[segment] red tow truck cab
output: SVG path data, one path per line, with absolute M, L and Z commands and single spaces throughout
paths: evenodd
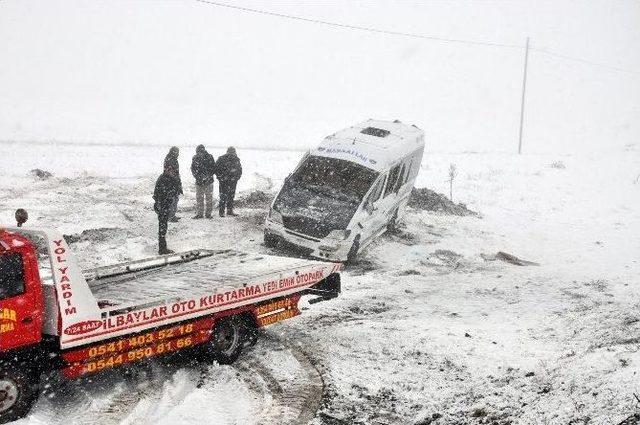
M 6 232 L 0 231 L 0 353 L 7 352 L 13 349 L 38 344 L 42 341 L 43 308 L 44 304 L 35 247 L 29 240 L 18 235 L 11 236 Z
M 303 295 L 315 296 L 310 303 L 332 299 L 339 295 L 341 264 L 244 253 L 231 250 L 198 250 L 118 264 L 85 271 L 81 270 L 62 235 L 51 229 L 0 228 L 0 424 L 26 416 L 39 394 L 39 378 L 44 371 L 59 370 L 66 378 L 73 378 L 157 356 L 197 347 L 221 363 L 231 363 L 238 357 L 246 343 L 255 336 L 255 329 L 299 315 L 298 302 Z

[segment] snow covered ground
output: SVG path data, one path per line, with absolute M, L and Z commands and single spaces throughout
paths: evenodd
M 290 352 L 304 352 L 321 373 L 324 386 L 322 404 L 313 424 L 381 423 L 388 424 L 515 423 L 519 424 L 618 423 L 640 409 L 634 395 L 640 392 L 640 146 L 628 146 L 625 151 L 595 155 L 426 154 L 417 185 L 448 194 L 447 170 L 455 162 L 459 173 L 454 183 L 454 199 L 480 213 L 482 218 L 450 216 L 411 209 L 401 232 L 383 237 L 363 255 L 361 262 L 344 272 L 342 298 L 310 307 L 301 317 L 273 326 L 272 334 L 286 341 L 271 355 L 269 340 L 245 354 L 245 363 L 273 356 L 262 363 L 282 386 L 293 385 L 299 367 Z M 30 212 L 30 226 L 55 226 L 67 234 L 77 234 L 81 239 L 74 244 L 83 266 L 101 265 L 156 254 L 156 224 L 150 195 L 166 149 L 150 147 L 4 144 L 0 145 L 0 223 L 12 224 L 13 211 L 21 206 Z M 216 423 L 258 423 L 273 420 L 263 416 L 267 396 L 260 398 L 260 386 L 247 381 L 247 363 L 234 366 L 177 367 L 152 376 L 155 391 L 143 390 L 128 410 L 99 419 L 106 423 L 198 423 L 206 416 Z M 266 205 L 239 209 L 241 217 L 193 221 L 194 192 L 188 170 L 192 149 L 182 149 L 181 164 L 186 193 L 180 204 L 183 221 L 170 227 L 168 240 L 172 249 L 233 246 L 248 251 L 265 252 L 260 231 Z M 62 397 L 54 388 L 23 423 L 54 423 L 61 414 L 73 423 L 81 411 L 90 422 L 92 409 L 78 410 L 78 393 L 83 407 L 116 401 L 125 386 L 143 387 L 146 379 L 134 378 L 134 385 L 115 373 L 73 389 L 75 396 Z M 275 191 L 301 156 L 300 152 L 239 150 L 246 171 L 239 190 Z M 520 267 L 491 258 L 501 250 L 541 265 Z M 33 167 L 51 171 L 55 177 L 42 181 L 28 174 Z M 200 373 L 208 377 L 202 385 L 197 381 Z

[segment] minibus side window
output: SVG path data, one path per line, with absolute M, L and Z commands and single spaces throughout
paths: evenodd
M 405 183 L 408 182 L 410 175 L 412 170 L 413 160 L 410 160 L 409 164 L 407 168 L 407 171 L 405 175 Z
M 380 178 L 372 192 L 367 203 L 372 204 L 377 201 L 380 197 L 382 193 L 382 191 L 384 187 L 385 177 L 383 176 L 384 177 Z
M 21 254 L 16 253 L 0 255 L 0 300 L 9 298 L 23 294 L 25 291 L 23 265 Z
M 386 197 L 390 194 L 393 193 L 395 186 L 397 182 L 400 170 L 400 165 L 396 165 L 398 166 L 393 167 L 389 175 L 386 188 L 384 197 Z
M 403 186 L 406 181 L 405 176 L 405 166 L 403 163 L 401 170 L 397 183 L 395 190 L 396 193 L 399 192 L 400 188 Z

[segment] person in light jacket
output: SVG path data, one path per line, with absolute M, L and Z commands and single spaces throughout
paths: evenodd
M 213 156 L 207 152 L 203 145 L 199 145 L 196 149 L 196 153 L 192 159 L 191 170 L 195 180 L 196 186 L 196 215 L 192 218 L 199 219 L 205 217 L 210 219 L 213 207 L 213 188 L 215 169 L 216 164 Z

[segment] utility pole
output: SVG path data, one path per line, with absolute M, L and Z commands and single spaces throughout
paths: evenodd
M 528 62 L 529 48 L 529 37 L 527 37 L 526 42 L 525 52 L 524 69 L 522 89 L 521 108 L 520 120 L 519 137 L 518 154 L 521 154 L 522 149 L 523 127 L 524 116 L 525 102 L 526 91 L 527 73 Z

